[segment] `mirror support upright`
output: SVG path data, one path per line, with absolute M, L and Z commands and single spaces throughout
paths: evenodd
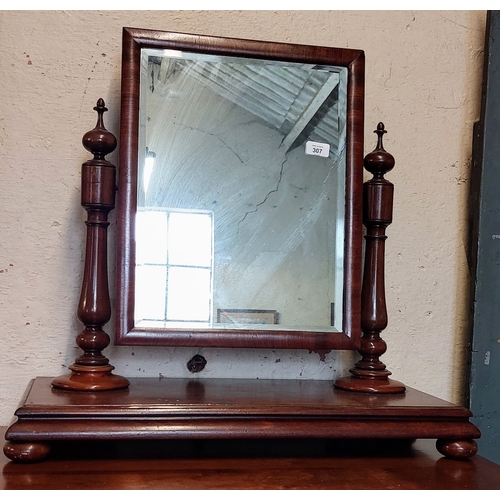
M 386 132 L 383 123 L 379 123 L 375 132 L 379 136 L 376 148 L 364 158 L 364 166 L 374 177 L 363 185 L 363 223 L 367 229 L 366 236 L 365 261 L 362 290 L 361 323 L 362 335 L 360 353 L 362 358 L 350 371 L 352 375 L 335 381 L 335 387 L 352 391 L 374 393 L 405 393 L 405 385 L 400 382 L 389 379 L 390 372 L 379 358 L 386 350 L 386 344 L 379 334 L 386 328 L 388 323 L 385 293 L 385 252 L 386 228 L 392 221 L 393 199 L 394 185 L 383 177 L 393 168 L 395 163 L 394 157 L 383 149 L 383 136 Z
M 113 134 L 106 130 L 103 123 L 103 113 L 107 110 L 103 99 L 99 99 L 94 109 L 98 114 L 96 127 L 84 135 L 82 142 L 85 148 L 93 154 L 94 158 L 82 164 L 82 205 L 88 213 L 86 224 L 87 228 L 86 249 L 82 289 L 78 310 L 78 317 L 86 327 L 76 338 L 77 345 L 84 351 L 69 368 L 72 373 L 58 377 L 51 382 L 54 388 L 79 391 L 97 391 L 127 388 L 130 382 L 125 378 L 112 373 L 113 367 L 101 352 L 110 344 L 110 337 L 102 328 L 111 318 L 111 309 L 108 285 L 107 254 L 107 242 L 108 214 L 115 207 L 116 173 L 115 166 L 105 159 L 106 155 L 114 151 L 117 141 Z

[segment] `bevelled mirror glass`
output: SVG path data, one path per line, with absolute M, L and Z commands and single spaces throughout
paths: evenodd
M 118 202 L 117 344 L 336 349 L 352 349 L 359 346 L 361 259 L 361 208 L 364 60 L 362 51 L 231 39 L 125 28 L 123 41 L 122 100 Z

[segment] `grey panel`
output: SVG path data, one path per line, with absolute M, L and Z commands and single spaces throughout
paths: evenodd
M 472 217 L 473 237 L 477 243 L 477 254 L 472 250 L 472 270 L 475 275 L 473 310 L 473 330 L 470 381 L 469 389 L 470 407 L 474 415 L 473 422 L 482 431 L 482 437 L 478 440 L 479 454 L 495 462 L 500 463 L 500 11 L 493 11 L 488 14 L 488 24 L 486 36 L 485 65 L 483 91 L 482 116 L 475 133 L 476 145 L 475 149 L 476 167 L 473 171 L 474 180 L 477 188 L 472 185 L 472 199 L 477 204 L 470 209 L 476 212 L 476 217 Z M 478 229 L 474 236 L 474 228 Z

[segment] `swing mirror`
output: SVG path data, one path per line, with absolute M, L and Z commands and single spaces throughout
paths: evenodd
M 364 88 L 364 52 L 355 50 L 254 41 L 125 28 L 123 32 L 122 93 L 117 218 L 116 344 L 135 345 L 299 348 L 314 350 L 352 349 L 359 348 L 362 229 L 361 225 Z

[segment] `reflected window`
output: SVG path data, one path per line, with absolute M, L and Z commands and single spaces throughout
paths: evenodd
M 181 327 L 210 325 L 212 321 L 213 241 L 213 213 L 206 211 L 194 211 L 151 208 L 145 208 L 138 211 L 136 221 L 136 290 L 142 290 L 135 296 L 135 314 L 136 322 L 164 322 L 168 327 L 177 326 Z

